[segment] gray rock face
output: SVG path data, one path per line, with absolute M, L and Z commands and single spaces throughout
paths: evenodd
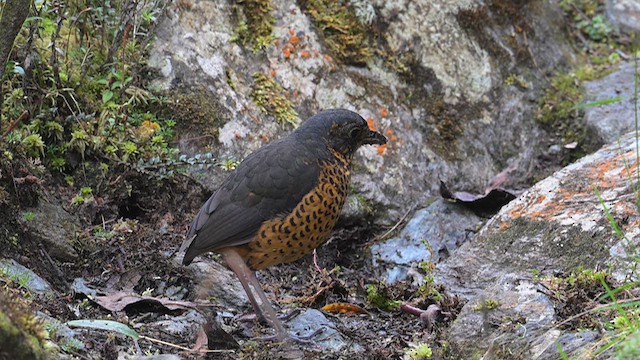
M 479 227 L 482 220 L 471 212 L 458 205 L 446 203 L 443 199 L 439 199 L 426 208 L 417 211 L 398 236 L 372 246 L 371 251 L 375 265 L 384 264 L 387 270 L 386 282 L 391 283 L 406 279 L 411 273 L 411 268 L 416 266 L 423 261 L 437 263 L 449 257 L 449 255 L 470 237 L 471 231 Z
M 619 29 L 626 32 L 640 32 L 640 1 L 636 0 L 606 0 L 606 6 L 607 16 L 614 26 Z
M 537 184 L 505 207 L 489 221 L 477 236 L 463 244 L 452 256 L 437 265 L 435 278 L 455 293 L 470 300 L 451 327 L 451 342 L 465 354 L 492 353 L 505 344 L 526 358 L 553 359 L 545 339 L 557 320 L 549 298 L 536 288 L 532 273 L 536 271 L 543 277 L 559 272 L 568 272 L 580 266 L 588 269 L 609 267 L 615 270 L 613 276 L 619 280 L 630 274 L 635 262 L 630 251 L 640 245 L 640 229 L 635 225 L 639 219 L 633 189 L 634 177 L 627 166 L 635 161 L 636 138 L 631 134 L 621 137 L 620 144 L 609 145 L 563 169 Z M 485 300 L 495 300 L 499 306 L 485 313 L 501 319 L 521 319 L 511 332 L 486 330 L 486 320 L 475 310 Z M 599 196 L 618 223 L 626 240 L 622 240 L 616 235 L 603 210 Z M 581 348 L 572 341 L 568 341 L 577 355 Z M 518 334 L 518 326 L 527 331 L 521 338 Z
M 372 56 L 363 67 L 345 66 L 327 49 L 322 32 L 306 11 L 296 3 L 272 0 L 275 42 L 257 54 L 233 41 L 238 25 L 233 16 L 235 6 L 228 2 L 194 1 L 190 7 L 173 6 L 160 26 L 151 51 L 150 65 L 159 70 L 158 87 L 174 92 L 182 88 L 203 88 L 204 98 L 219 106 L 221 123 L 210 123 L 217 130 L 217 141 L 212 150 L 219 159 L 241 159 L 267 141 L 278 137 L 292 128 L 280 126 L 274 118 L 262 112 L 251 97 L 255 73 L 263 74 L 280 84 L 302 121 L 321 109 L 341 107 L 356 111 L 389 136 L 390 142 L 386 148 L 364 147 L 356 155 L 353 179 L 354 189 L 376 208 L 379 223 L 393 223 L 412 206 L 426 204 L 442 179 L 456 189 L 481 192 L 488 180 L 506 165 L 517 161 L 525 169 L 534 161 L 540 132 L 532 117 L 543 73 L 565 63 L 569 47 L 558 30 L 563 19 L 554 2 L 527 2 L 508 5 L 506 12 L 482 1 L 354 1 L 350 7 L 371 34 L 381 41 L 370 41 Z M 212 189 L 216 189 L 226 174 L 217 168 L 193 174 Z M 531 17 L 534 21 L 526 21 L 526 35 L 516 35 L 509 11 Z M 187 140 L 201 134 L 185 134 L 182 149 L 187 152 L 204 151 Z M 520 78 L 519 85 L 505 86 L 506 78 Z M 293 45 L 292 34 L 297 34 Z
M 48 252 L 52 257 L 67 261 L 74 260 L 78 255 L 71 245 L 71 241 L 75 238 L 75 231 L 80 228 L 77 218 L 71 215 L 59 205 L 50 203 L 46 201 L 40 201 L 36 207 L 27 209 L 27 212 L 33 213 L 34 217 L 32 220 L 28 220 L 23 216 L 22 223 L 30 234 L 38 238 L 39 242 L 46 244 Z
M 0 259 L 0 271 L 5 276 L 31 292 L 36 294 L 53 295 L 53 291 L 50 284 L 31 270 L 25 267 L 12 259 Z
M 593 102 L 612 100 L 614 102 L 592 107 L 585 108 L 585 120 L 588 125 L 596 129 L 597 134 L 607 143 L 613 143 L 617 141 L 619 137 L 635 128 L 634 111 L 635 102 L 633 98 L 634 88 L 634 75 L 636 72 L 635 63 L 622 63 L 618 70 L 609 75 L 599 79 L 587 82 L 585 85 L 588 101 Z

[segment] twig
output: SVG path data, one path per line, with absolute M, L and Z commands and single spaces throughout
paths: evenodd
M 7 135 L 22 121 L 28 116 L 29 112 L 28 110 L 24 110 L 21 115 L 12 122 L 4 133 L 0 137 L 0 141 L 4 140 Z
M 374 237 L 374 239 L 370 242 L 376 242 L 385 238 L 386 237 L 398 228 L 403 222 L 405 220 L 409 213 L 411 213 L 415 208 L 415 206 L 411 206 L 409 210 L 401 217 L 395 225 L 386 232 L 384 234 Z
M 231 349 L 213 350 L 196 350 L 192 349 L 165 341 L 157 339 L 142 335 L 139 335 L 140 339 L 143 339 L 152 342 L 176 348 L 185 351 L 192 353 L 235 353 L 235 351 Z

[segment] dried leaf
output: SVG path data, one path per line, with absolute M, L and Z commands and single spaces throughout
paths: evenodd
M 333 304 L 328 304 L 322 307 L 322 310 L 326 311 L 330 313 L 343 314 L 353 314 L 351 315 L 360 314 L 365 314 L 367 313 L 364 309 L 359 306 L 354 304 L 344 303 L 331 303 Z
M 185 309 L 197 309 L 197 304 L 186 301 L 173 300 L 166 298 L 159 298 L 147 296 L 143 296 L 131 293 L 121 292 L 117 292 L 112 294 L 104 296 L 98 296 L 93 300 L 98 304 L 108 310 L 116 312 L 124 310 L 129 306 L 144 306 L 145 304 L 152 308 L 160 306 L 170 311 Z
M 500 208 L 516 198 L 516 193 L 502 189 L 493 189 L 482 195 L 465 192 L 458 192 L 452 193 L 447 187 L 444 182 L 440 181 L 440 192 L 442 197 L 446 199 L 466 206 L 476 213 L 481 214 L 495 214 Z

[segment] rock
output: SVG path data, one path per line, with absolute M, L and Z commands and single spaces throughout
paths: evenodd
M 196 260 L 187 268 L 192 270 L 191 278 L 195 281 L 194 290 L 196 294 L 196 299 L 215 299 L 216 303 L 229 308 L 240 309 L 250 306 L 249 302 L 246 296 L 245 292 L 235 274 L 216 262 L 207 259 L 201 260 Z
M 0 272 L 3 276 L 8 278 L 15 282 L 20 286 L 33 293 L 49 296 L 53 296 L 54 294 L 50 284 L 31 270 L 25 267 L 12 259 L 0 259 Z
M 625 32 L 636 32 L 636 34 L 640 33 L 640 1 L 636 0 L 606 0 L 606 11 L 607 17 L 614 27 Z
M 381 264 L 386 265 L 387 271 L 385 282 L 392 283 L 404 280 L 411 273 L 410 269 L 423 261 L 437 263 L 449 257 L 461 244 L 465 242 L 471 233 L 481 225 L 482 219 L 459 205 L 448 203 L 439 198 L 426 208 L 417 211 L 409 221 L 398 236 L 372 246 L 371 250 L 374 266 Z
M 584 358 L 588 356 L 587 354 L 580 354 L 579 349 L 588 346 L 592 346 L 594 342 L 601 338 L 601 334 L 594 331 L 589 331 L 573 333 L 564 333 L 560 330 L 556 329 L 552 329 L 537 339 L 533 346 L 531 351 L 532 355 L 532 359 L 539 360 L 547 359 L 549 360 L 562 358 L 558 346 L 559 345 L 564 353 L 572 353 L 576 355 L 575 358 Z M 587 351 L 593 351 L 590 347 Z
M 77 333 L 60 321 L 42 312 L 38 311 L 35 316 L 44 322 L 50 338 L 54 341 L 56 345 L 65 351 L 83 351 L 85 347 L 84 343 L 76 338 Z
M 325 317 L 323 313 L 315 309 L 306 309 L 285 323 L 291 333 L 297 336 L 304 336 L 309 335 L 318 329 L 324 328 L 323 332 L 313 337 L 313 343 L 322 349 L 336 352 L 340 352 L 344 348 L 348 346 L 350 350 L 356 352 L 361 351 L 361 347 L 356 343 L 355 345 L 351 340 L 347 341 L 336 329 L 335 326 Z
M 387 148 L 362 147 L 354 158 L 353 190 L 372 206 L 353 206 L 348 209 L 364 212 L 373 207 L 379 223 L 394 224 L 410 207 L 426 204 L 437 191 L 440 177 L 453 188 L 481 193 L 488 180 L 501 170 L 497 165 L 518 162 L 523 169 L 530 169 L 543 149 L 534 151 L 543 137 L 533 115 L 537 109 L 536 99 L 545 79 L 545 73 L 565 63 L 571 48 L 566 38 L 560 35 L 564 20 L 555 2 L 509 2 L 503 7 L 484 1 L 372 1 L 344 8 L 353 12 L 372 39 L 368 42 L 370 57 L 362 57 L 355 67 L 328 46 L 325 35 L 306 5 L 279 0 L 271 1 L 275 41 L 258 52 L 240 43 L 235 13 L 244 6 L 227 2 L 195 1 L 188 8 L 173 2 L 158 27 L 150 53 L 150 66 L 160 71 L 155 85 L 173 95 L 187 89 L 204 89 L 197 94 L 203 104 L 216 104 L 218 119 L 202 118 L 199 126 L 217 135 L 214 144 L 188 140 L 201 137 L 201 129 L 184 132 L 180 150 L 189 155 L 211 151 L 217 159 L 242 159 L 257 148 L 291 130 L 291 126 L 279 123 L 275 114 L 262 111 L 251 95 L 256 86 L 255 73 L 262 74 L 282 87 L 281 95 L 289 101 L 301 121 L 322 109 L 340 107 L 357 111 L 390 138 Z M 204 170 L 194 170 L 193 176 L 210 189 L 216 189 L 227 174 L 217 166 Z M 503 86 L 508 76 L 520 76 L 522 86 Z M 193 125 L 184 120 L 184 129 Z M 513 29 L 522 28 L 522 35 Z
M 152 326 L 161 328 L 162 332 L 178 336 L 181 338 L 188 338 L 193 337 L 194 332 L 194 325 L 204 325 L 207 321 L 201 313 L 195 310 L 190 310 L 179 316 L 173 316 L 165 320 L 161 320 L 150 324 Z
M 626 167 L 635 162 L 636 137 L 628 133 L 616 144 L 606 146 L 594 154 L 587 156 L 538 183 L 518 198 L 507 205 L 487 223 L 477 236 L 463 244 L 452 256 L 437 264 L 434 277 L 452 293 L 470 300 L 452 326 L 451 344 L 465 355 L 489 352 L 495 354 L 513 341 L 512 351 L 524 358 L 549 358 L 548 333 L 557 321 L 555 312 L 547 296 L 535 290 L 532 272 L 537 272 L 540 277 L 569 272 L 579 267 L 587 269 L 608 268 L 613 270 L 612 278 L 621 282 L 635 267 L 634 252 L 628 253 L 629 249 L 635 249 L 640 243 L 640 229 L 637 225 L 640 219 L 635 201 L 635 175 Z M 493 325 L 507 327 L 510 331 L 483 330 L 481 316 L 474 308 L 488 300 L 495 300 L 501 305 L 492 311 L 504 315 Z M 602 207 L 601 200 L 623 233 L 623 240 L 617 236 Z M 571 344 L 577 344 L 573 354 L 582 352 L 578 339 L 565 338 Z M 519 328 L 526 329 L 523 339 L 515 338 Z M 512 319 L 519 319 L 518 324 L 510 329 Z M 565 337 L 564 331 L 558 338 Z
M 28 220 L 24 215 L 21 222 L 25 229 L 41 243 L 46 244 L 46 249 L 51 257 L 65 261 L 71 261 L 77 258 L 77 254 L 70 243 L 75 237 L 75 231 L 80 228 L 78 219 L 70 214 L 60 206 L 46 201 L 40 201 L 36 207 L 25 209 L 25 213 L 32 213 L 33 219 Z
M 635 128 L 634 111 L 634 107 L 635 103 L 633 98 L 634 88 L 635 63 L 622 63 L 618 70 L 602 78 L 586 82 L 585 86 L 587 102 L 604 101 L 611 99 L 621 98 L 621 100 L 610 103 L 592 107 L 585 108 L 585 120 L 587 124 L 595 129 L 597 134 L 607 143 L 615 143 L 619 137 Z
M 460 354 L 478 353 L 481 349 L 494 354 L 486 358 L 504 359 L 507 354 L 526 354 L 528 343 L 537 337 L 541 329 L 549 328 L 553 323 L 555 313 L 553 305 L 547 297 L 537 290 L 537 286 L 529 281 L 507 274 L 491 286 L 482 291 L 464 306 L 461 312 L 450 327 L 450 340 Z

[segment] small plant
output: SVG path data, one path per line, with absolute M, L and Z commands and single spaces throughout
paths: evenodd
M 482 301 L 478 304 L 476 305 L 471 309 L 474 311 L 489 311 L 497 308 L 501 305 L 499 301 L 491 299 L 486 300 Z
M 414 344 L 410 342 L 410 348 L 406 349 L 403 358 L 405 360 L 424 360 L 429 359 L 433 356 L 433 352 L 431 348 L 428 344 L 424 343 Z
M 24 220 L 28 221 L 32 221 L 35 220 L 35 214 L 32 212 L 26 212 L 22 214 Z
M 81 188 L 79 193 L 72 199 L 72 204 L 74 205 L 78 205 L 83 204 L 89 201 L 94 200 L 93 192 L 92 188 L 88 187 L 84 187 L 82 188 Z
M 398 300 L 393 300 L 389 299 L 385 285 L 381 282 L 379 285 L 371 284 L 367 284 L 366 288 L 367 296 L 367 302 L 373 306 L 383 310 L 394 310 L 399 308 L 402 302 Z
M 590 19 L 586 19 L 581 16 L 576 16 L 576 27 L 585 34 L 591 39 L 595 41 L 601 41 L 605 39 L 609 36 L 612 31 L 612 27 L 611 26 L 606 19 L 604 15 L 597 15 Z

